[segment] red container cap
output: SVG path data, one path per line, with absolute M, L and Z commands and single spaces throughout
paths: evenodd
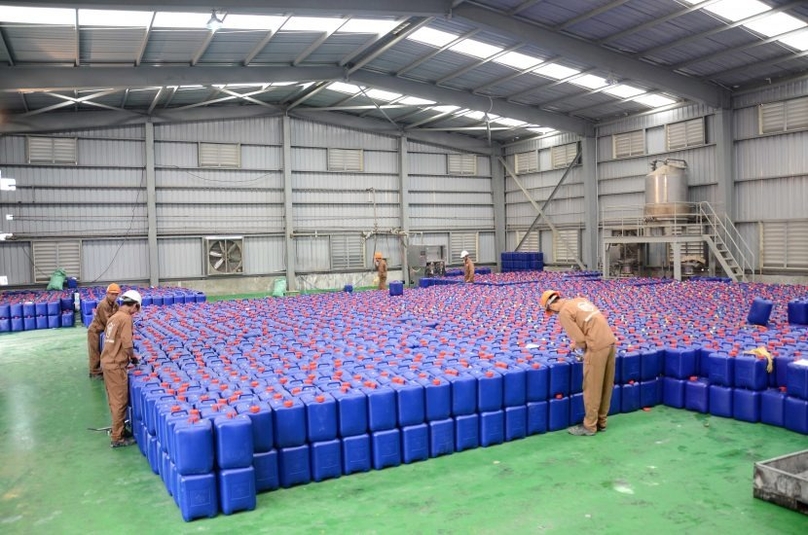
M 494 376 L 494 372 L 490 370 L 488 370 L 487 372 L 486 370 L 485 376 L 489 378 Z
M 285 400 L 283 404 L 285 406 L 283 407 L 289 408 L 293 406 L 294 404 L 295 403 L 291 400 Z
M 293 395 L 297 394 L 301 392 L 301 388 L 299 387 L 294 387 L 291 392 Z
M 559 393 L 560 394 L 556 394 L 555 397 L 557 399 L 562 399 L 563 397 L 563 395 Z
M 319 403 L 323 403 L 324 402 L 326 398 L 322 395 L 319 395 L 315 397 L 315 401 Z
M 689 379 L 691 381 L 697 381 L 698 379 L 698 377 L 696 376 L 690 376 Z
M 280 399 L 284 396 L 280 393 L 275 393 L 273 396 L 274 399 Z

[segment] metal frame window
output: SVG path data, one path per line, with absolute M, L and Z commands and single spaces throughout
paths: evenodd
M 760 233 L 761 265 L 762 269 L 779 270 L 808 270 L 808 220 L 790 220 L 786 221 L 764 221 L 760 223 L 761 227 Z
M 539 164 L 538 151 L 534 150 L 515 154 L 515 171 L 517 175 L 538 172 L 539 170 Z
M 360 172 L 364 170 L 364 154 L 362 149 L 348 149 L 328 148 L 327 162 L 328 170 L 345 172 L 352 171 Z
M 68 276 L 81 278 L 81 240 L 59 241 L 41 241 L 37 240 L 31 242 L 34 277 L 34 282 L 48 282 L 55 269 L 64 269 Z
M 521 250 L 528 251 L 541 251 L 540 246 L 540 231 L 534 228 L 527 237 L 522 245 Z M 517 230 L 515 234 L 516 244 L 518 245 L 527 232 L 526 230 Z
M 28 163 L 39 163 L 68 164 L 77 165 L 77 138 L 38 136 L 26 136 L 27 158 Z
M 449 175 L 477 175 L 477 156 L 474 154 L 447 154 L 447 170 Z
M 230 168 L 241 168 L 241 144 L 211 143 L 199 143 L 198 149 L 199 167 Z
M 580 257 L 580 229 L 560 229 L 553 233 L 553 255 L 555 263 L 575 263 Z
M 551 160 L 553 169 L 565 168 L 571 163 L 576 156 L 578 151 L 578 142 L 555 146 L 551 147 Z
M 461 233 L 451 233 L 450 238 L 450 255 L 449 264 L 462 264 L 463 261 L 460 257 L 461 252 L 464 250 L 468 251 L 473 261 L 477 260 L 478 256 L 477 252 L 479 243 L 479 237 L 477 232 Z
M 361 269 L 365 269 L 365 242 L 357 235 L 330 235 L 330 246 L 331 270 Z
M 615 159 L 636 156 L 645 154 L 645 133 L 643 129 L 635 131 L 618 134 L 613 135 L 613 154 Z
M 761 104 L 758 109 L 759 123 L 759 133 L 764 134 L 800 130 L 808 128 L 808 96 L 803 98 L 793 99 L 783 101 Z
M 706 144 L 705 131 L 705 122 L 703 117 L 695 119 L 666 125 L 666 142 L 667 150 L 677 150 Z

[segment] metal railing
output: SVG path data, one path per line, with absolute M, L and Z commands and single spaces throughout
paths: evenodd
M 700 216 L 706 221 L 709 226 L 713 236 L 722 242 L 736 262 L 741 272 L 738 274 L 742 280 L 746 280 L 746 274 L 749 273 L 754 281 L 754 260 L 755 256 L 751 248 L 733 223 L 725 213 L 718 215 L 712 206 L 709 202 L 703 201 L 698 203 Z

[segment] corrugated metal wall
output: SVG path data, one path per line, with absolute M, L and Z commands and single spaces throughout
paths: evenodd
M 159 274 L 160 280 L 205 277 L 205 236 L 244 236 L 244 275 L 281 274 L 285 269 L 284 175 L 282 121 L 279 117 L 160 125 L 153 127 Z M 83 281 L 145 280 L 149 279 L 144 126 L 68 132 L 56 135 L 77 138 L 78 164 L 27 164 L 25 136 L 0 136 L 0 172 L 18 180 L 18 190 L 0 195 L 0 212 L 14 215 L 0 227 L 26 241 L 2 247 L 1 274 L 12 273 L 10 284 L 32 283 L 29 241 L 41 237 L 82 240 Z M 398 138 L 295 119 L 291 121 L 292 214 L 298 272 L 327 271 L 331 267 L 329 234 L 347 234 L 359 238 L 366 258 L 362 269 L 371 269 L 373 250 L 383 250 L 391 267 L 400 265 L 403 255 L 399 238 L 391 232 L 401 227 Z M 490 158 L 477 156 L 477 176 L 449 176 L 445 162 L 451 149 L 420 143 L 409 143 L 410 225 L 414 231 L 479 231 L 478 263 L 496 261 Z M 202 168 L 199 163 L 199 143 L 239 143 L 241 165 L 237 168 Z M 363 172 L 328 171 L 328 148 L 363 149 Z M 377 236 L 360 237 L 376 229 Z

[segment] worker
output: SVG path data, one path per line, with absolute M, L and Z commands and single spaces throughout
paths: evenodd
M 102 379 L 102 371 L 100 363 L 100 355 L 101 351 L 100 342 L 100 334 L 105 331 L 107 323 L 110 317 L 118 311 L 117 299 L 121 291 L 119 284 L 113 283 L 107 287 L 105 298 L 96 306 L 94 318 L 88 328 L 87 336 L 89 360 L 89 377 L 92 379 Z
M 127 407 L 129 402 L 127 366 L 131 363 L 136 365 L 139 359 L 134 355 L 133 342 L 133 316 L 140 310 L 142 301 L 141 295 L 136 290 L 129 290 L 122 295 L 122 303 L 119 309 L 108 321 L 105 332 L 104 348 L 101 355 L 101 362 L 104 380 L 111 417 L 111 448 L 129 446 L 135 442 L 130 433 L 125 433 L 125 419 Z
M 464 263 L 464 282 L 469 283 L 473 283 L 475 276 L 475 267 L 473 262 L 467 250 L 463 250 L 460 256 Z
M 377 270 L 377 281 L 379 290 L 385 290 L 387 281 L 387 262 L 383 257 L 382 253 L 377 251 L 374 255 L 374 262 L 376 266 Z
M 583 424 L 568 428 L 569 433 L 578 436 L 594 436 L 597 431 L 606 431 L 607 419 L 613 390 L 615 369 L 615 349 L 616 339 L 609 325 L 601 312 L 586 298 L 563 299 L 558 291 L 548 290 L 541 295 L 540 302 L 547 315 L 556 313 L 561 324 L 572 342 L 572 351 L 579 349 L 583 351 L 583 397 L 585 409 Z

